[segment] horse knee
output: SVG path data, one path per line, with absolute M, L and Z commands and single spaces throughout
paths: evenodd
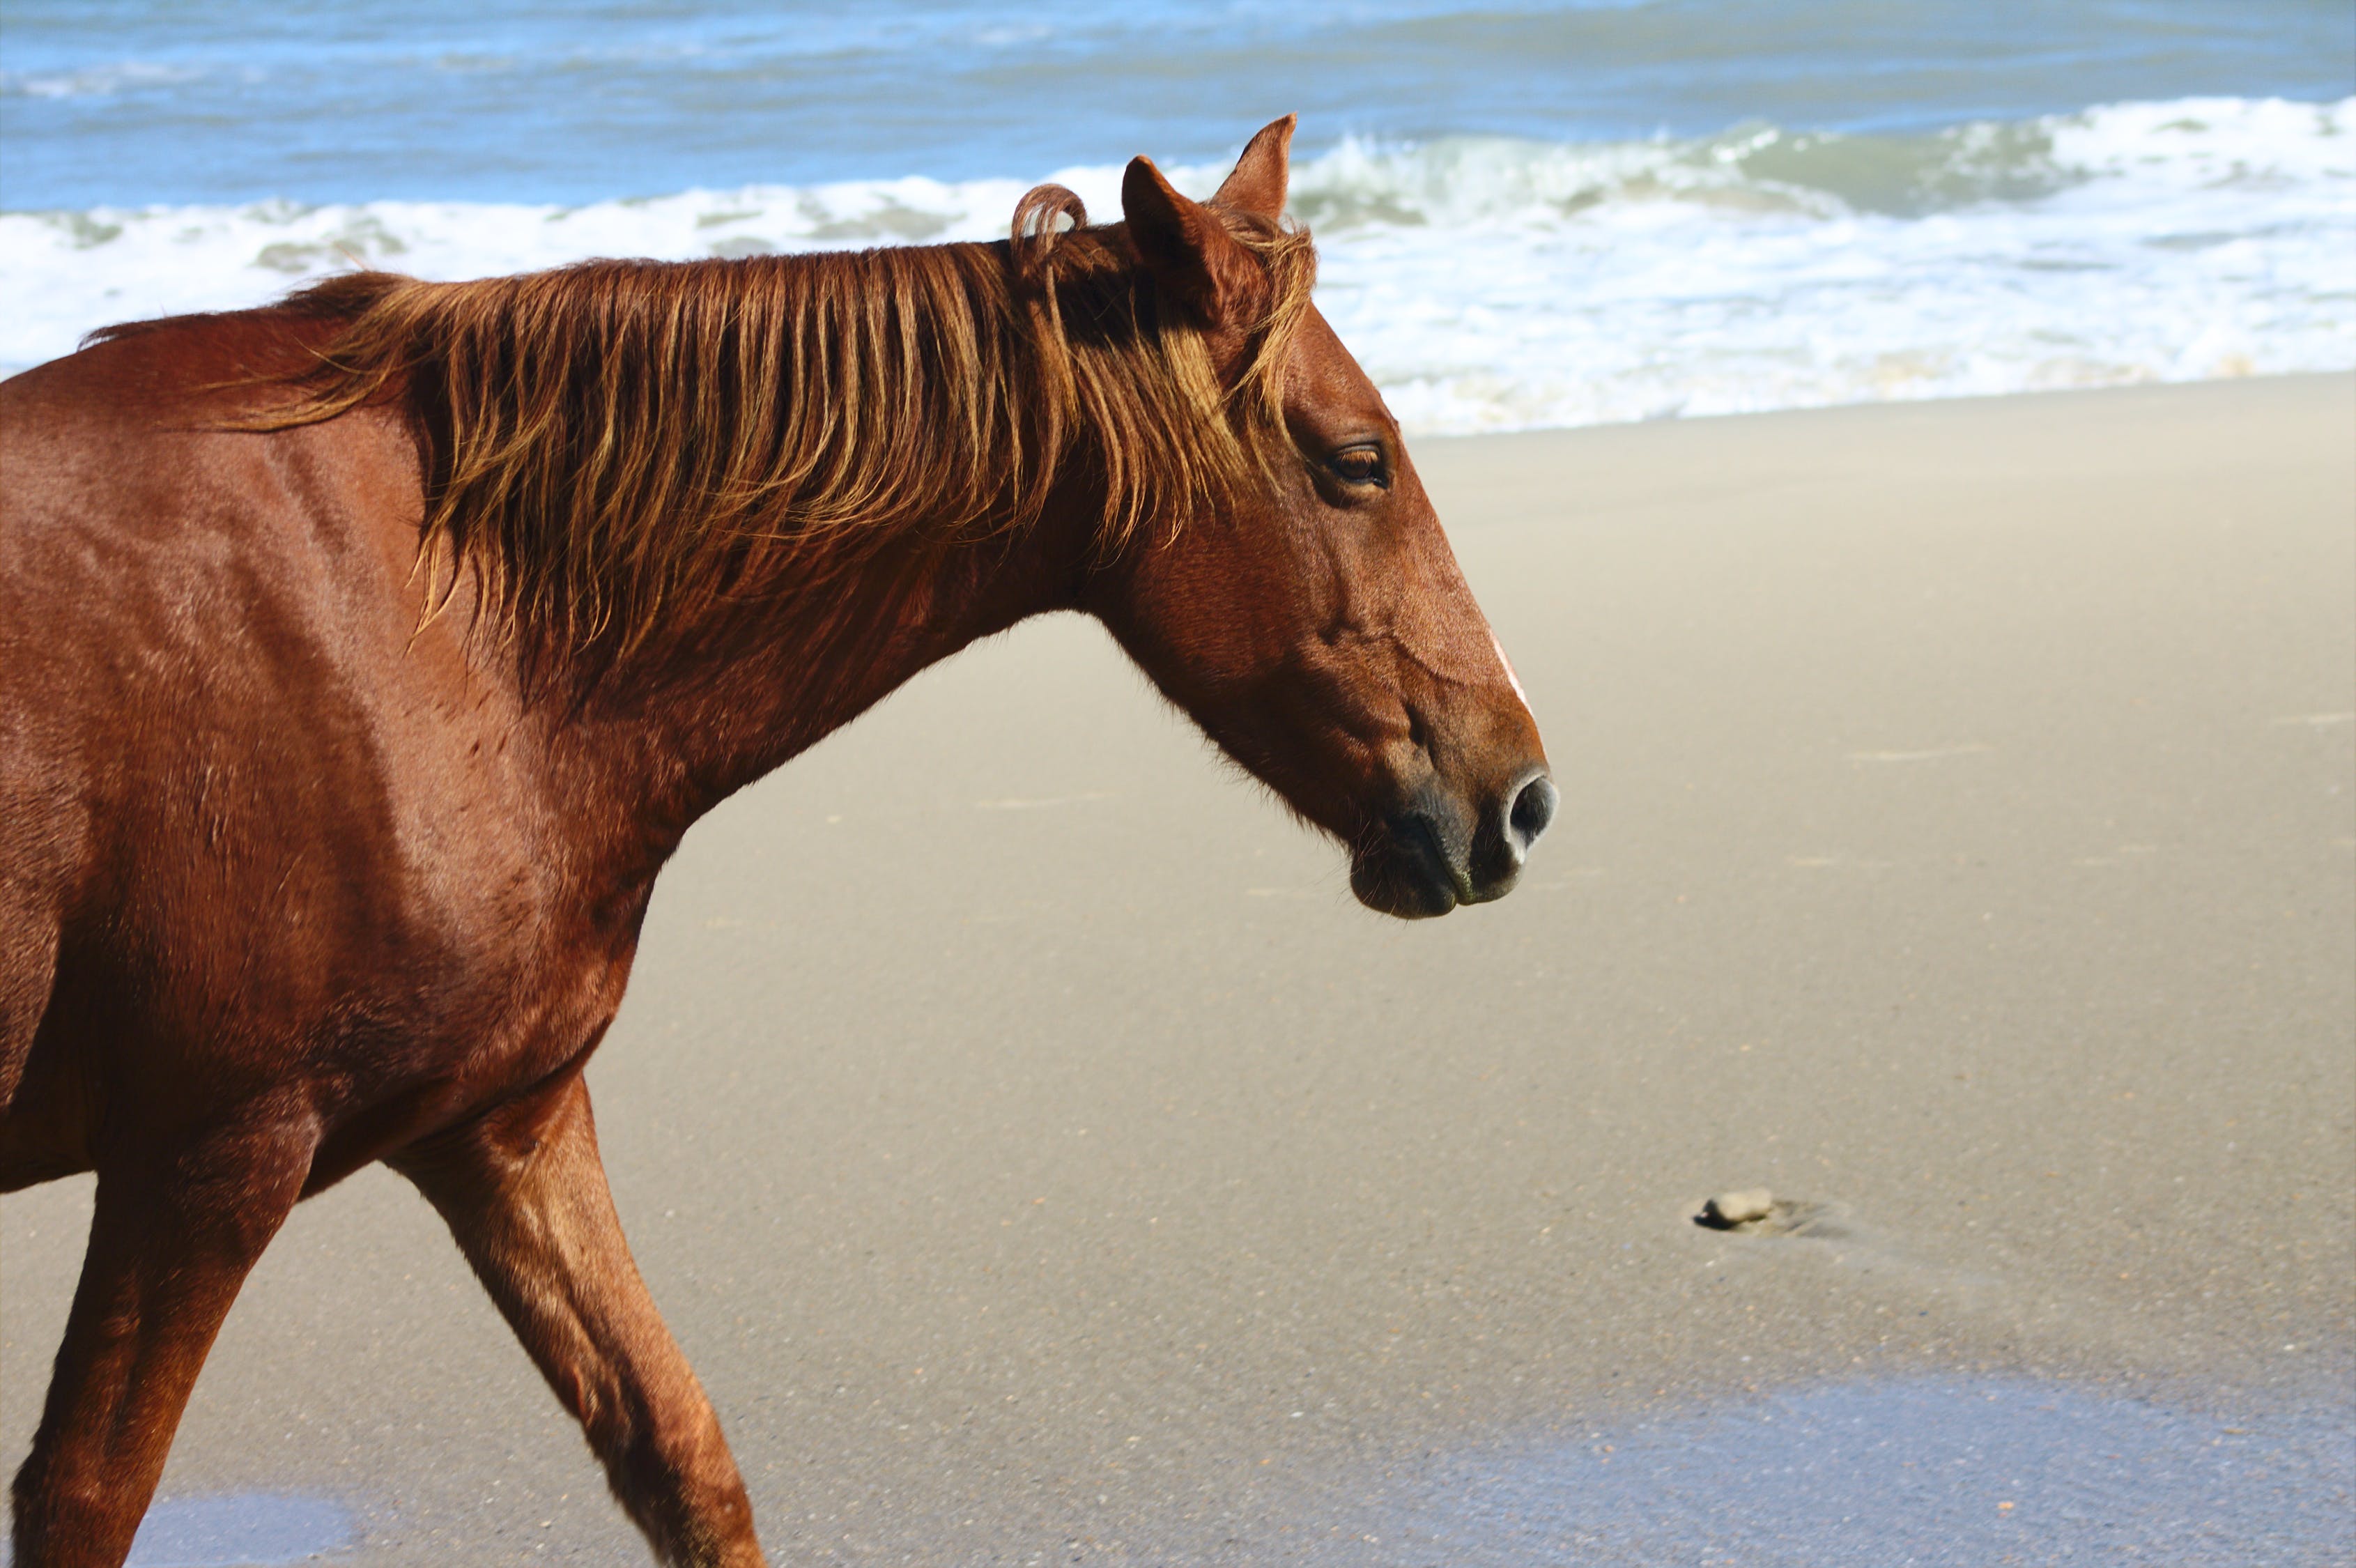
M 748 1495 L 710 1405 L 691 1376 L 683 1388 L 605 1388 L 567 1396 L 616 1500 L 645 1533 L 665 1564 L 723 1565 L 762 1564 Z
M 145 1506 L 128 1507 L 107 1473 L 82 1461 L 89 1456 L 67 1445 L 38 1443 L 16 1473 L 11 1487 L 13 1562 L 20 1568 L 115 1568 L 127 1553 Z

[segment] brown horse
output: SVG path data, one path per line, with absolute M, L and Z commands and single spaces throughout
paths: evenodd
M 1210 203 L 1185 199 L 1142 157 L 1126 170 L 1123 223 L 1091 228 L 1070 193 L 1045 186 L 1023 199 L 1010 242 L 682 264 L 611 263 L 454 285 L 365 274 L 322 285 L 272 309 L 132 326 L 6 383 L 0 553 L 0 1190 L 95 1169 L 92 1233 L 37 1434 L 13 1489 L 19 1568 L 120 1563 L 150 1498 L 187 1395 L 241 1283 L 295 1202 L 380 1159 L 421 1187 L 589 1441 L 622 1504 L 668 1563 L 760 1563 L 746 1493 L 703 1392 L 650 1304 L 609 1202 L 582 1071 L 620 1001 L 655 877 L 692 822 L 937 660 L 1041 610 L 1087 610 L 1228 753 L 1350 850 L 1354 891 L 1378 911 L 1420 917 L 1504 894 L 1555 807 L 1536 728 L 1376 392 L 1312 306 L 1309 237 L 1283 225 L 1290 119 L 1262 130 Z

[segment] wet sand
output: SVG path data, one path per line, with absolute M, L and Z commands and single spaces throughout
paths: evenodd
M 1522 889 L 1502 904 L 1410 928 L 1358 910 L 1337 855 L 1223 768 L 1085 622 L 1042 622 L 952 662 L 697 829 L 659 892 L 631 997 L 591 1077 L 619 1204 L 654 1290 L 722 1411 L 776 1562 L 1446 1563 L 2047 1560 L 2101 1542 L 2159 1562 L 2232 1562 L 2253 1518 L 2286 1531 L 2265 1560 L 2327 1562 L 2351 1508 L 2356 1179 L 2356 379 L 2327 377 L 1874 408 L 1421 444 L 1418 459 L 1544 725 L 1567 805 Z M 584 1449 L 420 1199 L 379 1170 L 298 1211 L 230 1317 L 181 1432 L 163 1495 L 287 1494 L 348 1508 L 360 1563 L 640 1562 Z M 0 1202 L 0 1454 L 22 1455 L 71 1284 L 89 1187 L 72 1181 Z M 1802 1234 L 1718 1234 L 1689 1223 L 1709 1192 L 1755 1185 L 1815 1207 Z

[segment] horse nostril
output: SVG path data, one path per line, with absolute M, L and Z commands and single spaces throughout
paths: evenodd
M 1508 816 L 1512 837 L 1526 853 L 1546 831 L 1553 819 L 1559 799 L 1558 791 L 1547 775 L 1539 773 L 1526 783 L 1514 799 Z

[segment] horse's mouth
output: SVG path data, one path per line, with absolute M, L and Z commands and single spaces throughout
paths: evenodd
M 1353 855 L 1350 882 L 1354 893 L 1363 905 L 1379 913 L 1408 919 L 1434 918 L 1448 914 L 1460 904 L 1476 903 L 1501 896 L 1512 886 L 1514 875 L 1490 888 L 1476 887 L 1469 867 L 1449 853 L 1430 819 L 1411 813 L 1388 823 L 1376 845 Z

